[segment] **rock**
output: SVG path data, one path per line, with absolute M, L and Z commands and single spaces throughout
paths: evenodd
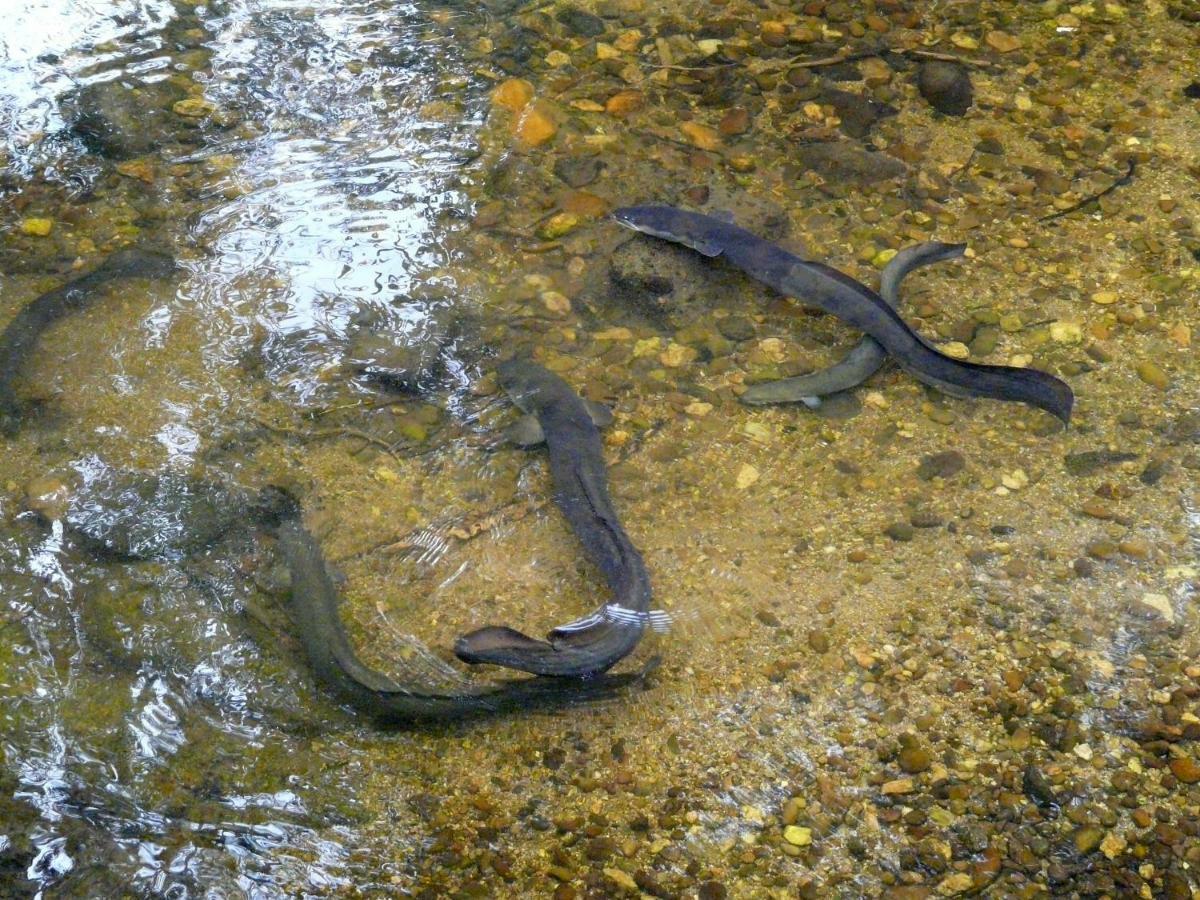
M 923 456 L 916 474 L 923 480 L 931 480 L 936 477 L 949 478 L 961 471 L 965 465 L 965 459 L 961 453 L 954 450 Z
M 1145 383 L 1159 390 L 1166 390 L 1170 385 L 1170 378 L 1157 364 L 1151 361 L 1145 360 L 1136 364 L 1135 370 L 1138 377 Z
M 1172 759 L 1169 765 L 1172 774 L 1181 782 L 1188 784 L 1194 784 L 1200 782 L 1200 764 L 1193 758 L 1184 756 Z
M 702 150 L 711 151 L 717 150 L 721 144 L 721 135 L 715 130 L 702 124 L 692 121 L 687 121 L 680 125 L 680 130 L 694 146 Z
M 68 480 L 51 476 L 34 479 L 26 486 L 23 507 L 36 513 L 48 521 L 53 521 L 63 518 L 69 507 L 73 489 Z
M 810 630 L 807 636 L 807 642 L 809 646 L 814 652 L 822 654 L 827 653 L 830 649 L 830 642 L 826 633 L 821 630 Z
M 747 317 L 734 315 L 720 318 L 716 320 L 716 328 L 721 335 L 732 341 L 743 341 L 752 339 L 756 334 L 755 324 Z
M 515 125 L 514 134 L 521 142 L 530 147 L 536 147 L 546 143 L 554 137 L 557 132 L 557 124 L 548 104 L 540 102 L 533 102 L 527 106 Z
M 1102 468 L 1116 464 L 1137 459 L 1139 454 L 1128 452 L 1104 450 L 1085 451 L 1064 456 L 1064 465 L 1067 472 L 1074 476 L 1084 476 L 1092 474 Z
M 128 84 L 122 79 L 88 85 L 66 103 L 66 119 L 73 121 L 72 130 L 91 151 L 113 159 L 126 159 L 146 155 L 158 147 L 163 136 L 169 136 L 179 125 L 169 111 L 174 103 L 184 98 L 185 92 L 168 80 L 142 84 Z
M 608 114 L 618 117 L 624 117 L 641 108 L 645 103 L 645 96 L 641 91 L 633 90 L 624 90 L 614 94 L 605 102 L 604 109 Z
M 1021 40 L 1017 37 L 999 30 L 995 30 L 988 32 L 985 38 L 987 44 L 998 52 L 1003 53 L 1013 52 L 1022 46 Z
M 897 761 L 903 771 L 909 774 L 918 774 L 927 770 L 932 766 L 933 757 L 929 750 L 921 746 L 913 735 L 904 735 L 901 739 L 903 745 L 897 757 Z
M 1163 594 L 1149 592 L 1143 594 L 1139 601 L 1140 606 L 1146 611 L 1168 623 L 1174 623 L 1176 619 L 1175 611 L 1168 597 Z
M 751 121 L 749 111 L 743 107 L 735 107 L 728 110 L 718 124 L 718 131 L 724 136 L 734 136 L 744 134 L 749 130 Z
M 915 529 L 911 524 L 904 522 L 898 522 L 888 525 L 884 532 L 891 539 L 898 542 L 908 542 L 912 540 L 915 534 Z
M 832 106 L 840 121 L 840 129 L 849 136 L 856 139 L 861 139 L 866 137 L 875 123 L 883 118 L 894 115 L 898 112 L 894 107 L 877 102 L 864 95 L 833 88 L 827 88 L 816 97 L 817 102 Z
M 540 238 L 549 241 L 558 239 L 576 229 L 580 223 L 580 216 L 567 212 L 561 212 L 553 215 L 538 227 L 537 233 Z
M 216 104 L 203 98 L 186 98 L 173 104 L 172 109 L 175 114 L 187 118 L 204 118 L 212 115 L 217 109 Z
M 220 485 L 173 473 L 157 475 L 113 469 L 93 457 L 79 466 L 80 486 L 72 497 L 63 521 L 99 552 L 122 558 L 175 558 L 204 549 L 236 525 L 246 521 L 248 504 L 246 496 Z
M 515 113 L 519 112 L 525 108 L 533 98 L 535 91 L 533 86 L 529 81 L 519 78 L 512 78 L 502 81 L 493 91 L 491 97 L 493 104 Z
M 572 33 L 585 37 L 596 37 L 606 32 L 606 26 L 602 18 L 574 7 L 568 6 L 559 10 L 554 17 Z
M 973 103 L 973 88 L 967 69 L 956 63 L 941 61 L 928 61 L 922 63 L 918 71 L 917 82 L 919 92 L 934 109 L 946 115 L 963 116 Z
M 50 235 L 53 229 L 54 221 L 48 218 L 32 217 L 22 220 L 20 227 L 21 233 L 31 236 L 46 236 Z
M 760 474 L 758 470 L 753 466 L 749 464 L 743 464 L 739 470 L 736 477 L 735 483 L 736 489 L 743 490 L 748 488 L 759 480 Z
M 573 157 L 561 157 L 555 162 L 553 171 L 558 178 L 571 187 L 577 189 L 593 183 L 598 179 L 606 165 L 598 158 L 591 156 L 577 156 Z
M 855 184 L 871 184 L 906 175 L 909 169 L 903 162 L 885 153 L 868 151 L 856 142 L 841 142 L 806 144 L 797 148 L 796 155 L 798 162 L 807 169 L 811 169 L 827 179 Z
M 419 394 L 436 386 L 442 374 L 446 347 L 461 333 L 464 323 L 444 300 L 404 298 L 395 309 L 370 315 L 353 331 L 344 359 L 349 368 L 389 390 L 409 394 Z
M 784 828 L 783 837 L 785 841 L 794 846 L 802 847 L 811 845 L 812 841 L 812 829 L 805 827 L 794 825 L 788 825 Z

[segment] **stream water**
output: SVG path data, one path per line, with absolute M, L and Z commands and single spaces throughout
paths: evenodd
M 0 329 L 36 298 L 128 247 L 172 255 L 177 274 L 114 279 L 44 333 L 16 381 L 20 426 L 0 438 L 0 897 L 650 897 L 1200 896 L 1200 394 L 1193 339 L 1200 322 L 1198 15 L 1193 2 L 756 4 L 713 0 L 457 5 L 354 0 L 7 0 L 0 36 Z M 536 635 L 594 609 L 605 590 L 552 503 L 544 454 L 500 441 L 514 411 L 495 385 L 495 361 L 526 353 L 617 414 L 605 436 L 615 507 L 646 560 L 665 631 L 649 633 L 625 670 L 663 660 L 645 681 L 602 701 L 439 727 L 379 729 L 314 684 L 288 618 L 288 582 L 271 537 L 254 529 L 244 498 L 271 484 L 299 497 L 343 596 L 342 615 L 363 658 L 407 684 L 447 688 L 496 676 L 464 668 L 449 651 L 457 634 L 502 622 Z M 871 283 L 897 249 L 925 239 L 967 242 L 967 256 L 908 276 L 901 307 L 917 329 L 953 356 L 1046 369 L 1070 382 L 1078 402 L 1070 428 L 1018 405 L 947 397 L 892 369 L 821 406 L 747 407 L 736 400 L 747 384 L 810 371 L 835 361 L 858 336 L 794 298 L 778 297 L 716 260 L 618 229 L 606 212 L 646 201 L 712 211 Z M 957 59 L 974 87 L 966 115 L 942 112 L 919 67 Z

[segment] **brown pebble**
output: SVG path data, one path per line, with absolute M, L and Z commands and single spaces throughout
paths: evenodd
M 1113 541 L 1105 539 L 1097 539 L 1088 543 L 1085 548 L 1087 555 L 1093 558 L 1104 560 L 1110 559 L 1116 555 L 1118 551 L 1117 545 Z
M 1094 499 L 1090 499 L 1082 505 L 1082 511 L 1085 515 L 1102 520 L 1108 520 L 1113 518 L 1113 512 L 1108 505 Z
M 1181 782 L 1188 784 L 1200 783 L 1200 763 L 1190 757 L 1178 757 L 1170 761 L 1169 767 L 1173 775 Z
M 807 641 L 810 648 L 814 651 L 822 654 L 828 652 L 830 648 L 829 638 L 823 630 L 810 630 L 807 636 Z
M 728 136 L 742 135 L 750 129 L 750 114 L 744 107 L 734 107 L 727 111 L 718 124 L 718 129 L 721 134 Z

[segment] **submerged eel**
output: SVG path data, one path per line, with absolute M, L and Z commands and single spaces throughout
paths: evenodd
M 134 248 L 113 253 L 94 269 L 38 297 L 16 314 L 0 336 L 0 433 L 11 434 L 17 430 L 21 416 L 21 405 L 14 392 L 13 384 L 41 334 L 52 324 L 72 312 L 82 309 L 94 299 L 97 288 L 111 280 L 119 278 L 167 278 L 177 270 L 176 262 L 167 255 Z
M 854 347 L 838 362 L 824 369 L 805 375 L 756 384 L 747 389 L 739 398 L 742 403 L 754 405 L 801 402 L 812 408 L 819 406 L 822 398 L 860 385 L 885 364 L 888 354 L 874 338 L 865 334 Z M 887 264 L 881 273 L 879 294 L 893 308 L 898 305 L 900 283 L 910 271 L 921 266 L 962 256 L 966 245 L 930 241 L 902 249 Z
M 337 591 L 328 573 L 318 544 L 296 515 L 286 516 L 273 528 L 293 583 L 290 610 L 301 644 L 318 682 L 343 702 L 382 723 L 446 721 L 511 711 L 556 706 L 608 697 L 619 688 L 643 678 L 644 672 L 604 677 L 587 681 L 535 678 L 502 682 L 487 686 L 464 685 L 450 690 L 433 690 L 399 684 L 387 676 L 365 665 L 356 654 L 339 616 Z
M 547 445 L 555 500 L 592 562 L 600 569 L 615 598 L 596 614 L 552 630 L 544 642 L 507 627 L 490 625 L 460 637 L 455 646 L 456 656 L 468 663 L 488 663 L 541 675 L 587 677 L 606 671 L 636 648 L 650 618 L 651 586 L 641 555 L 623 530 L 609 497 L 600 436 L 587 405 L 564 381 L 542 367 L 522 359 L 502 363 L 498 370 L 501 385 L 520 409 L 536 417 Z
M 924 382 L 955 396 L 978 396 L 1026 403 L 1045 410 L 1068 425 L 1074 398 L 1070 387 L 1058 378 L 1037 370 L 971 363 L 945 356 L 916 333 L 875 291 L 830 266 L 800 258 L 743 229 L 713 217 L 665 206 L 635 206 L 615 210 L 611 215 L 619 223 L 640 232 L 687 246 L 709 257 L 722 256 L 734 266 L 785 295 L 797 297 L 836 316 L 875 339 L 903 369 Z

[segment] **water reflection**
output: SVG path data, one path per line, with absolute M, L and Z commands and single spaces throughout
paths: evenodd
M 95 365 L 53 344 L 75 397 L 116 397 L 85 430 L 96 449 L 183 479 L 237 413 L 261 401 L 263 382 L 293 404 L 345 389 L 319 377 L 334 370 L 363 371 L 375 360 L 359 353 L 370 342 L 441 348 L 458 333 L 448 326 L 462 300 L 438 269 L 447 263 L 446 236 L 464 201 L 450 184 L 482 116 L 453 36 L 416 5 L 381 2 L 87 2 L 28 1 L 8 10 L 0 42 L 0 162 L 13 190 L 28 190 L 56 218 L 58 201 L 79 221 L 111 215 L 110 233 L 168 244 L 182 257 L 189 274 L 176 294 L 157 293 L 135 311 L 140 325 L 106 342 L 107 358 Z M 16 861 L 32 888 L 62 896 L 102 896 L 134 891 L 182 898 L 200 890 L 269 897 L 346 887 L 356 835 L 349 819 L 328 808 L 343 775 L 288 732 L 307 729 L 309 697 L 298 696 L 294 662 L 250 612 L 257 590 L 245 575 L 258 550 L 245 540 L 195 554 L 159 553 L 153 561 L 97 560 L 60 517 L 23 514 L 4 538 L 0 590 L 5 599 L 3 666 L 23 678 L 0 689 L 5 764 L 0 779 L 0 866 Z M 174 520 L 160 509 L 131 526 L 152 544 L 176 533 Z M 39 463 L 95 474 L 100 459 L 83 451 Z M 96 245 L 63 243 L 59 257 L 96 253 Z M 444 662 L 431 658 L 413 664 L 448 677 Z M 58 183 L 71 192 L 39 196 L 40 187 Z M 55 268 L 33 257 L 29 271 Z

